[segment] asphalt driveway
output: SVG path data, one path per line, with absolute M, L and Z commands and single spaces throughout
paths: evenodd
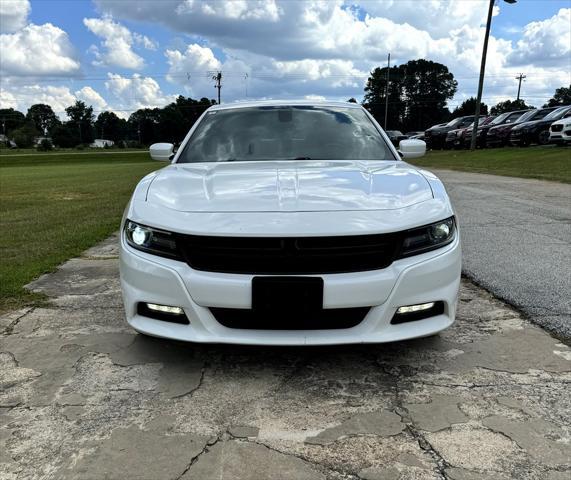
M 53 303 L 47 308 L 27 308 L 0 318 L 0 479 L 278 479 L 519 479 L 564 480 L 571 467 L 571 433 L 569 429 L 571 366 L 571 349 L 527 321 L 517 312 L 469 282 L 463 282 L 457 324 L 437 337 L 385 345 L 315 348 L 273 348 L 183 344 L 136 335 L 124 322 L 119 289 L 115 238 L 64 264 L 57 272 L 35 281 L 30 287 L 49 295 Z
M 534 322 L 551 331 L 561 338 L 571 339 L 571 185 L 534 180 L 450 171 L 435 171 L 444 182 L 458 213 L 462 230 L 463 250 L 463 269 L 466 274 L 488 290 L 526 313 Z

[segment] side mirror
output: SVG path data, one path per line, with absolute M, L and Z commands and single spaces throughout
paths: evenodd
M 412 159 L 421 157 L 425 155 L 426 151 L 426 144 L 424 141 L 416 139 L 408 139 L 402 140 L 399 144 L 399 152 L 404 159 Z
M 169 161 L 173 158 L 174 152 L 174 145 L 170 143 L 156 143 L 151 145 L 149 151 L 150 151 L 150 155 L 153 160 L 160 161 Z

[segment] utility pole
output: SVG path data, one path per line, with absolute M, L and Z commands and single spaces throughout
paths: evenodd
M 519 101 L 520 97 L 521 88 L 522 80 L 526 78 L 526 76 L 522 73 L 521 73 L 514 79 L 519 80 L 519 82 L 517 96 L 517 100 L 515 101 Z
M 389 84 L 390 80 L 389 76 L 390 68 L 390 52 L 388 55 L 387 67 L 386 84 L 386 93 L 385 110 L 384 129 L 387 130 L 388 113 L 389 95 Z
M 218 90 L 218 104 L 222 103 L 221 102 L 221 92 L 220 94 L 221 88 L 222 72 L 219 71 L 211 78 L 216 81 L 215 88 L 219 89 Z
M 483 89 L 488 43 L 491 26 L 493 9 L 496 0 L 490 0 L 489 4 L 487 20 L 482 55 L 479 79 L 475 113 L 473 125 L 470 149 L 475 151 L 477 140 L 477 133 L 479 121 L 480 109 Z M 503 0 L 509 4 L 514 4 L 518 0 Z

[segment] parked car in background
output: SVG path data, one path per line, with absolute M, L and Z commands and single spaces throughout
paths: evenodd
M 446 137 L 449 131 L 464 128 L 470 125 L 474 121 L 474 116 L 465 116 L 463 117 L 458 117 L 443 125 L 434 126 L 425 131 L 425 139 L 428 148 L 435 149 L 441 149 L 445 148 L 446 142 Z
M 400 141 L 409 138 L 401 132 L 397 130 L 387 130 L 386 133 L 393 144 L 397 149 L 399 146 Z
M 553 122 L 550 127 L 550 134 L 549 143 L 560 144 L 567 144 L 571 143 L 571 117 L 567 117 L 557 121 Z
M 434 174 L 405 163 L 373 117 L 361 105 L 343 102 L 268 102 L 218 104 L 209 108 L 192 127 L 176 153 L 172 143 L 153 144 L 150 149 L 151 158 L 171 163 L 140 180 L 123 215 L 120 240 L 120 278 L 127 321 L 135 330 L 148 335 L 184 341 L 268 345 L 319 345 L 388 342 L 433 335 L 454 323 L 461 275 L 460 235 L 451 202 L 441 181 Z M 426 147 L 423 141 L 403 140 L 399 146 L 404 159 L 422 157 Z
M 514 122 L 495 126 L 489 129 L 486 138 L 486 146 L 489 148 L 505 146 L 509 144 L 509 139 L 512 128 L 515 126 L 525 122 L 543 119 L 547 115 L 559 107 L 551 107 L 547 108 L 530 110 L 525 113 Z
M 562 106 L 553 111 L 540 120 L 525 122 L 519 124 L 513 127 L 510 133 L 510 143 L 515 146 L 527 146 L 531 144 L 536 144 L 545 145 L 549 143 L 550 135 L 550 127 L 552 123 L 563 118 L 571 117 L 571 106 Z
M 470 146 L 470 141 L 466 142 L 467 134 L 471 140 L 471 135 L 474 123 L 473 121 L 468 127 L 452 130 L 447 134 L 445 148 L 450 149 L 454 148 L 455 149 L 466 148 Z M 479 126 L 484 126 L 490 123 L 496 116 L 488 116 L 481 118 L 480 117 Z
M 406 132 L 405 134 L 407 137 L 408 138 L 416 137 L 422 135 L 422 136 L 424 135 L 424 131 L 409 131 L 411 132 Z
M 420 132 L 415 135 L 409 136 L 408 138 L 410 139 L 425 140 L 425 134 L 424 132 Z
M 526 112 L 529 110 L 521 110 L 519 111 L 506 112 L 497 116 L 494 120 L 485 125 L 479 125 L 477 131 L 477 137 L 476 146 L 480 148 L 486 148 L 486 142 L 487 134 L 490 128 L 497 125 L 508 124 L 514 122 Z M 466 143 L 470 144 L 472 139 L 472 130 L 468 130 L 470 131 L 466 132 L 465 139 Z

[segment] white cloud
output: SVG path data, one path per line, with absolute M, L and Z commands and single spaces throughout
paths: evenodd
M 221 62 L 215 58 L 214 54 L 210 48 L 204 47 L 197 44 L 190 44 L 184 52 L 176 50 L 167 49 L 165 53 L 169 67 L 169 73 L 168 80 L 178 79 L 176 78 L 187 80 L 187 74 L 193 74 L 197 72 L 206 73 L 207 71 L 218 70 L 221 68 Z
M 74 50 L 66 32 L 50 23 L 42 25 L 30 24 L 15 33 L 0 35 L 0 50 L 2 54 L 0 62 L 0 71 L 4 75 L 30 75 L 34 76 L 49 75 L 71 75 L 77 73 L 80 68 L 80 64 L 75 55 Z
M 129 29 L 119 23 L 114 22 L 112 18 L 107 16 L 102 18 L 85 18 L 83 21 L 84 25 L 94 34 L 104 40 L 100 43 L 104 50 L 101 54 L 99 48 L 94 46 L 90 50 L 95 54 L 96 59 L 93 63 L 98 66 L 105 66 L 109 65 L 136 70 L 143 68 L 145 63 L 143 58 L 132 50 L 135 43 L 140 45 L 147 49 L 153 50 L 157 48 L 157 43 L 143 35 L 136 33 L 133 34 Z
M 167 95 L 162 92 L 158 83 L 153 79 L 149 77 L 143 77 L 138 74 L 133 74 L 132 78 L 124 77 L 118 74 L 108 73 L 108 79 L 105 83 L 106 89 L 115 97 L 114 106 L 115 110 L 120 110 L 126 112 L 134 111 L 141 108 L 147 108 L 162 107 L 175 100 L 177 95 Z
M 557 14 L 548 19 L 541 21 L 532 22 L 525 26 L 523 30 L 523 35 L 521 39 L 517 41 L 516 48 L 509 58 L 510 63 L 514 65 L 522 65 L 532 63 L 536 65 L 551 65 L 565 63 L 571 72 L 571 8 L 565 9 L 560 9 Z
M 61 118 L 65 118 L 65 108 L 75 103 L 76 97 L 66 86 L 40 85 L 36 84 L 23 86 L 19 85 L 2 89 L 0 97 L 0 107 L 4 108 L 13 107 L 25 113 L 30 106 L 34 104 L 41 103 L 50 105 L 54 111 Z
M 29 0 L 2 0 L 0 3 L 0 32 L 5 33 L 12 33 L 22 28 L 26 25 L 28 16 L 30 12 L 31 8 Z
M 356 1 L 370 16 L 385 18 L 399 24 L 406 24 L 429 33 L 435 38 L 446 38 L 450 31 L 466 26 L 478 27 L 485 24 L 490 0 L 477 0 L 461 1 L 439 0 L 422 1 L 414 0 L 362 0 Z M 499 10 L 496 5 L 495 10 L 496 16 Z
M 105 99 L 96 91 L 92 87 L 88 86 L 84 86 L 84 87 L 76 91 L 75 95 L 77 99 L 82 101 L 89 106 L 93 106 L 94 111 L 101 111 L 109 107 Z
M 186 0 L 180 4 L 177 10 L 177 14 L 192 14 L 199 12 L 205 15 L 210 16 L 235 20 L 253 19 L 274 22 L 278 20 L 282 11 L 275 0 L 235 0 L 227 2 L 213 1 L 204 1 Z

